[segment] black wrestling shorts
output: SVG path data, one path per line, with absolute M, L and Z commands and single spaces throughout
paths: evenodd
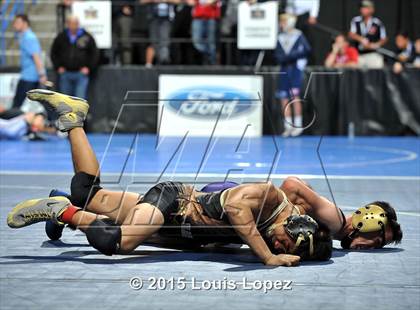
M 221 192 L 207 193 L 196 198 L 198 203 L 202 206 L 203 215 L 207 216 L 214 219 L 224 221 L 226 225 L 209 226 L 195 222 L 191 222 L 191 218 L 178 218 L 180 209 L 180 205 L 188 199 L 185 192 L 185 186 L 179 182 L 163 182 L 152 187 L 141 199 L 140 203 L 149 203 L 159 209 L 163 214 L 165 220 L 164 225 L 160 228 L 159 233 L 162 236 L 180 239 L 181 238 L 187 239 L 201 244 L 205 244 L 214 242 L 235 243 L 240 243 L 241 240 L 230 225 L 226 215 L 223 211 L 220 201 Z
M 173 216 L 178 212 L 179 202 L 179 196 L 182 195 L 184 188 L 183 184 L 180 182 L 169 182 L 165 182 L 159 183 L 154 186 L 144 195 L 140 201 L 140 203 L 148 203 L 158 208 L 163 214 L 165 221 L 165 225 L 171 222 Z

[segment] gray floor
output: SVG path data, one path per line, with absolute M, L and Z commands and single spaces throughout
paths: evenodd
M 268 268 L 257 262 L 248 249 L 205 249 L 199 252 L 189 252 L 142 245 L 134 255 L 107 257 L 99 254 L 88 245 L 82 233 L 66 230 L 61 242 L 49 242 L 45 236 L 43 223 L 18 230 L 9 229 L 6 224 L 6 216 L 9 209 L 21 200 L 46 196 L 52 187 L 67 189 L 70 175 L 0 175 L 0 309 L 89 309 L 93 308 L 110 309 L 132 308 L 143 309 L 300 309 L 420 309 L 420 191 L 419 180 L 400 179 L 396 180 L 370 179 L 332 179 L 331 183 L 337 203 L 347 212 L 364 203 L 379 199 L 391 202 L 399 212 L 398 216 L 404 231 L 404 238 L 401 244 L 380 250 L 364 252 L 350 252 L 339 250 L 339 243 L 334 244 L 337 249 L 329 262 L 319 263 L 305 263 L 293 268 Z M 189 281 L 195 280 L 195 288 L 205 285 L 207 280 L 241 281 L 246 277 L 249 281 L 280 280 L 292 280 L 291 290 L 272 290 L 265 293 L 261 290 L 247 290 L 239 284 L 236 290 L 203 290 L 193 289 L 190 281 L 185 290 L 178 289 L 148 290 L 150 277 L 179 280 L 182 276 Z M 316 190 L 329 197 L 325 180 L 317 179 L 309 181 Z M 145 283 L 141 290 L 132 290 L 128 280 L 133 277 L 140 277 Z M 130 190 L 142 192 L 146 189 L 142 186 L 130 186 Z

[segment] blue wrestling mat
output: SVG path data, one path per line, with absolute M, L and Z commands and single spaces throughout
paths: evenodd
M 419 176 L 420 161 L 418 157 L 420 150 L 420 139 L 413 137 L 392 137 L 384 138 L 358 137 L 354 139 L 339 137 L 324 137 L 321 142 L 319 137 L 304 137 L 292 139 L 285 139 L 277 137 L 270 137 L 242 139 L 224 138 L 159 138 L 151 135 L 114 135 L 111 139 L 109 135 L 96 134 L 88 136 L 98 158 L 102 163 L 102 173 L 121 173 L 123 166 L 128 163 L 130 167 L 125 173 L 146 174 L 174 173 L 178 175 L 212 174 L 224 177 L 227 172 L 257 175 L 277 174 L 294 175 L 322 175 L 323 173 L 319 158 L 320 156 L 328 175 L 364 176 Z M 20 171 L 44 173 L 48 172 L 55 173 L 72 172 L 70 148 L 66 140 L 54 139 L 46 142 L 24 143 L 17 141 L 2 141 L 0 152 L 0 169 L 7 172 Z
M 52 140 L 45 142 L 0 141 L 0 309 L 231 309 L 349 310 L 358 309 L 420 309 L 420 139 L 413 137 L 354 138 L 324 137 L 320 145 L 320 137 L 241 139 L 164 138 L 159 140 L 151 135 L 117 135 L 110 139 L 108 135 L 90 135 L 89 138 L 102 164 L 104 187 L 143 192 L 157 180 L 170 179 L 194 183 L 227 179 L 240 182 L 250 182 L 271 179 L 278 186 L 287 175 L 299 175 L 310 183 L 315 190 L 330 199 L 334 198 L 338 206 L 348 213 L 365 203 L 376 200 L 389 201 L 396 209 L 404 234 L 403 243 L 371 251 L 343 251 L 337 241 L 332 259 L 327 262 L 305 262 L 294 268 L 271 268 L 263 266 L 247 248 L 204 249 L 193 252 L 141 245 L 133 255 L 103 256 L 90 247 L 82 233 L 65 229 L 62 241 L 54 242 L 48 241 L 41 223 L 19 230 L 12 230 L 6 226 L 6 214 L 17 203 L 26 199 L 46 196 L 53 187 L 68 191 L 72 172 L 70 149 L 66 140 Z M 235 288 L 228 288 L 223 284 L 229 281 L 234 282 Z M 269 286 L 277 281 L 282 284 L 281 289 Z M 328 177 L 332 192 L 330 192 L 323 168 Z M 177 285 L 185 281 L 185 287 Z

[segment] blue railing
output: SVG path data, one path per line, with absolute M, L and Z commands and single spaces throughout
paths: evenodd
M 17 14 L 21 14 L 24 13 L 24 6 L 25 0 L 14 0 L 16 1 L 5 0 L 2 5 L 0 11 L 0 20 L 2 21 L 1 25 L 0 34 L 0 65 L 2 66 L 6 65 L 6 39 L 5 34 L 11 22 Z M 32 0 L 32 4 L 36 4 L 37 0 Z M 11 11 L 7 14 L 9 10 Z

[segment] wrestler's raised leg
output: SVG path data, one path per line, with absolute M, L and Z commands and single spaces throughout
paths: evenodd
M 84 172 L 91 175 L 99 176 L 100 172 L 99 165 L 95 154 L 82 127 L 77 127 L 69 131 L 68 136 L 70 143 L 71 148 L 72 160 L 75 172 L 76 173 L 80 172 Z
M 118 191 L 112 191 L 100 188 L 97 192 L 91 191 L 87 204 L 82 205 L 91 188 L 86 188 L 85 194 L 82 190 L 81 197 L 83 198 L 79 200 L 79 206 L 89 211 L 97 214 L 104 215 L 120 223 L 122 222 L 127 215 L 129 210 L 139 202 L 140 195 L 137 193 Z M 74 128 L 69 133 L 69 138 L 72 154 L 72 159 L 76 174 L 76 177 L 80 176 L 80 180 L 87 175 L 96 176 L 98 177 L 95 181 L 91 176 L 90 180 L 93 184 L 96 182 L 98 187 L 100 187 L 99 180 L 100 171 L 98 162 L 95 154 L 83 129 L 84 128 Z M 78 192 L 77 185 L 73 183 L 73 192 Z M 89 186 L 89 180 L 85 181 Z
M 128 213 L 129 209 L 136 205 L 139 200 L 139 196 L 137 193 L 117 192 L 101 189 L 99 180 L 100 172 L 99 165 L 95 154 L 84 131 L 83 126 L 89 107 L 88 103 L 83 99 L 70 96 L 51 91 L 40 89 L 36 89 L 28 92 L 28 98 L 43 103 L 56 110 L 59 116 L 59 129 L 64 132 L 68 132 L 75 175 L 72 180 L 71 189 L 71 200 L 73 204 L 97 214 L 104 215 L 112 219 L 122 222 Z

